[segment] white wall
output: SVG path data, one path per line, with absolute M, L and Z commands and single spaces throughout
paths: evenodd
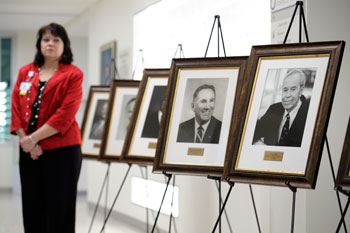
M 350 94 L 349 90 L 350 84 L 349 76 L 350 72 L 350 31 L 349 29 L 350 17 L 349 13 L 350 9 L 350 1 L 346 0 L 326 1 L 328 0 L 308 0 L 306 13 L 308 25 L 309 37 L 311 41 L 344 40 L 346 43 L 342 64 L 335 95 L 327 133 L 336 175 L 338 167 L 349 117 L 350 111 L 350 104 L 349 106 Z M 316 190 L 307 192 L 307 219 L 306 232 L 318 232 L 323 233 L 334 232 L 340 219 L 340 214 L 335 193 L 333 189 L 334 185 L 331 173 L 328 156 L 325 144 L 317 184 Z M 350 215 L 348 212 L 346 221 L 349 229 Z M 345 200 L 344 195 L 340 194 L 343 201 L 343 209 L 345 205 Z M 340 232 L 344 232 L 343 228 Z

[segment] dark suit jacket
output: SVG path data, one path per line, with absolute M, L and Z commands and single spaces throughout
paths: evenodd
M 214 117 L 212 117 L 210 122 L 204 135 L 202 143 L 211 143 L 215 144 L 219 143 L 221 128 L 222 122 L 218 120 Z M 180 124 L 178 133 L 177 142 L 187 142 L 194 143 L 195 131 L 195 118 L 193 118 Z
M 156 111 L 152 113 L 148 115 L 147 115 L 141 137 L 152 138 L 158 138 L 158 133 L 160 128 L 160 124 L 158 118 L 159 118 L 158 111 Z
M 254 134 L 253 143 L 257 141 L 261 138 L 264 138 L 264 143 L 267 145 L 271 145 L 278 146 L 279 129 L 283 116 L 285 110 L 281 102 L 271 105 L 264 115 L 257 123 Z M 302 141 L 306 119 L 309 107 L 309 103 L 304 96 L 300 97 L 302 103 L 299 109 L 287 136 L 285 144 L 279 146 L 285 146 L 300 147 Z

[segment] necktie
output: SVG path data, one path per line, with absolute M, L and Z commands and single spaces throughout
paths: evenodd
M 280 144 L 281 146 L 285 145 L 287 136 L 288 136 L 289 128 L 289 123 L 290 117 L 288 113 L 286 116 L 286 118 L 287 118 L 283 127 L 280 138 L 279 142 L 279 146 Z
M 197 129 L 196 143 L 201 143 L 203 139 L 203 132 L 204 130 L 202 126 L 199 126 Z

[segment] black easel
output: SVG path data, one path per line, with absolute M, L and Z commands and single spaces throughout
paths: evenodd
M 221 216 L 225 209 L 225 207 L 227 203 L 229 197 L 233 187 L 235 183 L 230 181 L 228 181 L 228 183 L 230 186 L 230 187 L 227 194 L 224 202 L 222 206 L 222 208 L 220 212 L 216 222 L 212 231 L 212 233 L 215 233 L 217 226 L 221 220 Z
M 171 211 L 169 220 L 169 224 L 168 233 L 171 233 L 172 222 L 174 221 L 174 225 L 175 231 L 177 233 L 177 230 L 175 222 L 173 216 L 173 211 L 172 213 L 173 207 L 173 205 L 175 185 L 176 176 L 174 174 L 173 176 L 173 187 L 172 192 L 171 207 Z M 179 57 L 180 59 L 185 57 L 184 54 L 182 46 L 182 44 L 178 44 L 177 48 L 174 55 L 174 57 L 175 59 L 178 53 L 179 53 Z
M 107 162 L 107 168 L 104 180 L 103 181 L 100 192 L 95 208 L 93 215 L 88 231 L 88 233 L 90 233 L 93 225 L 94 221 L 99 205 L 102 195 L 104 188 L 104 187 L 106 184 L 109 177 L 110 166 L 110 162 Z M 106 188 L 106 201 L 107 203 L 107 199 L 108 191 Z
M 345 216 L 348 210 L 350 203 L 350 191 L 345 191 L 341 188 L 338 188 L 337 192 L 338 191 L 342 193 L 348 197 L 348 200 L 344 210 L 342 213 L 341 220 L 340 220 L 336 230 L 336 233 L 338 233 L 341 227 L 342 223 L 344 224 L 344 227 L 346 230 L 345 225 Z
M 214 180 L 218 191 L 219 199 L 219 211 L 220 219 L 218 219 L 219 231 L 221 233 L 222 230 L 221 225 L 221 211 L 223 211 L 225 215 L 228 225 L 229 229 L 231 233 L 233 232 L 232 229 L 228 216 L 226 211 L 227 210 L 222 207 L 223 205 L 222 199 L 221 179 L 220 177 L 213 176 L 209 176 L 208 174 L 207 178 L 210 179 Z
M 174 224 L 175 232 L 177 232 L 177 230 L 175 222 L 173 218 L 173 212 L 172 214 L 173 206 L 174 195 L 175 185 L 176 176 L 174 174 L 173 176 L 173 188 L 172 193 L 171 206 L 171 210 L 169 222 L 169 226 L 168 233 L 171 233 L 172 221 L 174 221 Z M 180 59 L 185 57 L 184 54 L 182 46 L 182 44 L 178 44 L 177 48 L 174 55 L 174 57 L 175 59 L 178 53 L 179 53 L 179 57 Z
M 172 177 L 172 174 L 168 174 L 164 172 L 163 173 L 167 178 L 168 176 L 168 179 L 166 187 L 164 193 L 159 209 L 154 223 L 153 226 L 151 233 L 154 233 L 155 228 L 158 220 L 161 209 L 166 195 L 169 184 Z
M 179 50 L 179 58 L 184 58 L 185 57 L 184 54 L 182 46 L 182 44 L 178 44 L 177 48 L 173 57 L 174 58 L 176 58 L 176 56 Z
M 147 166 L 145 165 L 139 165 L 140 171 L 142 178 L 146 180 L 147 182 L 148 180 L 148 175 Z M 146 207 L 146 233 L 150 232 L 149 231 L 149 209 L 147 205 Z M 148 200 L 148 188 L 146 183 L 146 200 Z M 145 176 L 142 170 L 142 168 L 145 168 Z
M 296 4 L 292 17 L 285 36 L 283 43 L 284 44 L 286 43 L 291 27 L 293 23 L 294 18 L 298 8 L 300 7 L 299 22 L 299 43 L 303 42 L 302 41 L 302 23 L 303 21 L 304 30 L 307 42 L 309 42 L 309 40 L 307 30 L 304 13 L 303 6 L 303 1 L 297 1 Z M 295 232 L 294 231 L 295 213 L 296 200 L 296 196 L 297 188 L 291 185 L 289 180 L 285 181 L 286 186 L 292 191 L 293 195 L 292 207 L 291 226 L 291 233 Z
M 215 14 L 214 21 L 210 35 L 209 39 L 205 53 L 204 57 L 208 56 L 207 55 L 207 54 L 211 40 L 213 32 L 213 31 L 217 20 L 218 24 L 217 29 L 218 29 L 217 33 L 218 39 L 218 57 L 220 57 L 220 37 L 221 39 L 223 50 L 225 58 L 226 56 L 225 46 L 224 44 L 223 35 L 220 20 L 220 16 Z
M 128 168 L 126 173 L 120 186 L 116 196 L 108 213 L 106 219 L 105 217 L 104 223 L 101 229 L 100 233 L 102 233 L 104 230 L 107 222 L 113 209 L 116 202 L 124 185 L 125 182 L 131 168 L 132 164 L 128 164 Z
M 219 15 L 215 15 L 213 24 L 209 38 L 207 46 L 204 57 L 206 57 L 210 44 L 215 25 L 217 21 L 217 40 L 218 42 L 217 47 L 218 57 L 220 57 L 220 38 L 221 40 L 225 58 L 226 56 L 225 46 L 224 44 L 223 35 L 220 21 L 220 17 Z M 222 209 L 221 186 L 221 179 L 218 177 L 208 176 L 207 178 L 215 180 L 216 184 L 218 185 L 219 201 L 219 213 L 220 213 Z M 219 220 L 219 232 L 221 233 L 221 217 Z M 226 210 L 225 212 L 226 217 L 228 220 Z
M 302 23 L 303 21 L 304 30 L 307 42 L 309 42 L 309 39 L 306 24 L 303 7 L 303 1 L 297 1 L 296 4 L 291 20 L 286 33 L 283 43 L 284 44 L 286 43 L 290 30 L 293 23 L 294 18 L 297 10 L 300 5 L 299 25 L 299 43 L 301 43 L 302 29 Z
M 292 208 L 291 225 L 291 233 L 295 232 L 294 231 L 295 214 L 296 198 L 296 196 L 297 188 L 292 186 L 293 185 L 291 185 L 289 180 L 288 179 L 285 183 L 288 188 L 292 191 L 293 195 Z
M 297 1 L 296 4 L 286 35 L 284 39 L 283 44 L 285 44 L 287 40 L 293 21 L 297 10 L 300 5 L 299 26 L 299 43 L 301 43 L 302 29 L 302 23 L 303 21 L 304 30 L 306 38 L 306 41 L 309 42 L 309 39 L 306 24 L 303 6 L 303 1 Z M 328 141 L 327 136 L 325 137 L 326 145 L 330 164 L 334 183 L 336 182 L 334 169 L 332 160 Z M 296 187 L 294 192 L 293 190 L 295 189 L 290 186 L 289 181 L 286 181 L 286 185 L 293 191 L 293 204 L 292 225 L 292 233 L 294 229 L 294 223 L 295 205 L 295 201 L 296 189 Z M 341 215 L 346 215 L 343 213 L 341 201 L 339 196 L 339 192 L 337 189 L 336 192 L 339 207 Z M 344 219 L 342 218 L 341 222 L 343 223 L 344 229 L 346 233 L 347 233 L 347 228 Z
M 331 155 L 329 144 L 327 136 L 326 137 L 325 142 L 326 140 L 326 146 L 329 160 L 331 168 L 332 176 L 334 184 L 336 183 L 336 179 L 335 175 L 334 168 Z M 342 191 L 342 189 L 337 189 L 336 192 L 337 199 L 340 211 L 341 216 L 345 215 L 346 211 L 343 212 L 343 210 L 339 194 L 339 192 L 341 192 L 346 195 L 346 192 Z M 347 233 L 347 227 L 345 222 L 343 218 L 342 217 L 341 223 L 342 221 L 345 233 Z M 337 232 L 339 231 L 337 228 Z
M 206 50 L 204 57 L 206 58 L 209 47 L 216 22 L 217 22 L 217 34 L 218 48 L 217 53 L 218 51 L 218 57 L 220 57 L 220 41 L 221 41 L 224 54 L 225 58 L 226 56 L 226 52 L 225 47 L 222 30 L 220 19 L 220 15 L 215 15 L 214 20 Z M 222 204 L 221 189 L 221 179 L 218 177 L 208 176 L 209 179 L 214 179 L 216 182 L 217 187 L 219 195 L 219 216 L 218 221 L 214 228 L 213 233 L 216 229 L 217 223 L 219 226 L 219 233 L 221 233 L 222 230 L 221 225 L 221 216 L 223 211 L 225 214 L 226 219 L 228 223 L 229 229 L 231 233 L 233 232 L 232 229 L 226 210 L 224 209 L 224 205 Z M 261 233 L 261 231 L 258 217 L 253 193 L 251 185 L 249 183 L 250 191 L 251 195 L 254 209 L 258 227 L 260 233 Z M 231 192 L 232 185 L 229 192 Z M 227 195 L 226 200 L 227 202 L 228 197 Z

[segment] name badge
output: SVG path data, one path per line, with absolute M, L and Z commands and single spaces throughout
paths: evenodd
M 20 87 L 20 95 L 26 95 L 32 84 L 31 82 L 27 81 L 23 82 L 21 82 Z

